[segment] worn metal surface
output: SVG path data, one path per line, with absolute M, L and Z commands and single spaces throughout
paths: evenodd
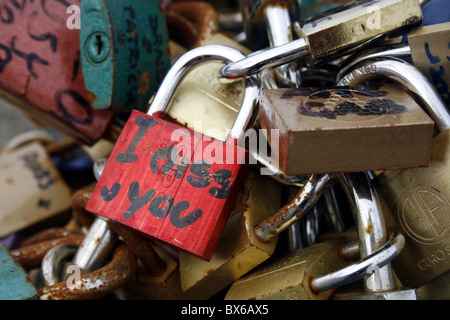
M 67 282 L 61 282 L 52 286 L 46 287 L 39 290 L 39 298 L 42 300 L 90 300 L 100 298 L 120 287 L 132 278 L 137 268 L 137 262 L 136 258 L 131 252 L 126 245 L 122 244 L 115 249 L 111 262 L 101 268 L 80 277 L 79 282 L 75 281 L 74 286 L 68 286 Z
M 132 109 L 146 110 L 148 106 L 148 101 L 156 91 L 170 65 L 170 59 L 168 51 L 168 34 L 164 16 L 160 10 L 156 1 L 127 1 L 109 0 L 105 1 L 94 0 L 81 2 L 80 48 L 81 64 L 86 88 L 90 93 L 88 98 L 93 107 L 98 110 L 108 109 L 118 112 L 126 112 Z
M 0 300 L 16 300 L 35 299 L 38 297 L 37 293 L 38 293 L 24 269 L 7 250 L 4 246 L 0 244 Z

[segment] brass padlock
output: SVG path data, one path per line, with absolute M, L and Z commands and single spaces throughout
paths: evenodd
M 374 3 L 370 0 L 364 1 L 355 1 L 307 19 L 294 24 L 294 30 L 300 38 L 288 43 L 253 54 L 239 61 L 227 64 L 222 70 L 222 74 L 228 78 L 237 78 L 257 73 L 265 69 L 275 67 L 303 58 L 309 58 L 313 62 L 351 50 L 357 45 L 383 37 L 388 33 L 418 22 L 422 20 L 422 12 L 418 0 L 381 0 Z
M 259 240 L 253 230 L 253 226 L 280 208 L 281 194 L 280 185 L 267 176 L 259 175 L 256 171 L 251 171 L 246 181 L 238 199 L 228 220 L 218 244 L 209 262 L 185 253 L 181 252 L 179 258 L 181 287 L 186 296 L 195 299 L 208 299 L 226 287 L 253 268 L 267 259 L 274 253 L 277 243 L 278 237 L 266 242 Z
M 421 105 L 434 120 L 440 134 L 434 137 L 431 152 L 431 161 L 429 167 L 403 170 L 385 171 L 379 174 L 375 179 L 375 184 L 380 197 L 388 228 L 399 230 L 407 237 L 406 247 L 394 264 L 398 276 L 404 285 L 418 287 L 447 271 L 450 266 L 450 209 L 448 197 L 449 188 L 445 174 L 448 169 L 448 147 L 450 116 L 447 108 L 436 91 L 423 74 L 414 67 L 400 60 L 392 58 L 372 59 L 364 60 L 338 82 L 356 84 L 377 76 L 391 78 L 408 89 L 421 101 Z
M 273 130 L 279 130 L 280 141 L 278 145 L 271 145 L 279 160 L 280 169 L 290 175 L 335 172 L 353 172 L 384 169 L 395 169 L 424 166 L 428 166 L 433 127 L 433 122 L 411 96 L 394 85 L 387 85 L 380 86 L 367 86 L 333 87 L 328 89 L 318 88 L 279 89 L 263 90 L 260 104 L 261 110 L 260 117 L 261 127 L 267 130 L 267 140 L 271 142 Z
M 370 187 L 369 179 L 365 173 L 356 174 L 340 174 L 338 179 L 345 189 L 351 205 L 358 232 L 358 243 L 361 261 L 356 264 L 333 273 L 332 269 L 338 269 L 351 262 L 343 259 L 343 245 L 346 241 L 342 238 L 336 238 L 284 256 L 264 266 L 235 282 L 229 290 L 225 299 L 329 299 L 337 287 L 364 277 L 369 266 L 376 265 L 379 269 L 378 276 L 387 280 L 381 287 L 377 287 L 373 276 L 368 276 L 365 282 L 367 291 L 374 292 L 392 290 L 392 271 L 388 261 L 395 258 L 401 250 L 404 244 L 404 239 L 402 235 L 395 236 L 391 239 L 397 248 L 387 255 L 389 259 L 377 262 L 369 261 L 382 251 L 392 249 L 392 243 L 388 241 L 384 222 L 374 189 Z M 357 271 L 349 274 L 349 270 Z

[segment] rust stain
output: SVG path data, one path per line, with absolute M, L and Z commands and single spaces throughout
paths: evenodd
M 141 79 L 140 86 L 138 89 L 138 93 L 140 94 L 144 94 L 149 90 L 150 86 L 150 72 L 146 72 L 142 74 Z

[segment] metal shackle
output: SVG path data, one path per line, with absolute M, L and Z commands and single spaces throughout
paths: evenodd
M 371 267 L 381 268 L 398 256 L 405 244 L 405 237 L 400 233 L 396 232 L 391 234 L 389 240 L 381 247 L 369 255 L 358 261 L 338 270 L 318 276 L 313 277 L 311 280 L 311 287 L 314 292 L 319 293 L 333 288 L 337 288 L 354 282 L 362 278 L 368 274 L 368 269 Z
M 60 282 L 54 285 L 43 288 L 39 290 L 39 295 L 41 300 L 67 300 L 94 299 L 102 297 L 116 290 L 133 277 L 137 268 L 137 260 L 125 244 L 120 244 L 115 248 L 112 260 L 108 264 L 101 268 L 86 274 L 80 277 L 77 286 L 77 280 L 74 286 L 68 286 L 67 281 Z
M 349 68 L 346 74 L 341 74 L 338 79 L 337 86 L 348 86 L 357 85 L 375 77 L 385 77 L 393 80 L 402 85 L 413 94 L 413 96 L 421 102 L 420 104 L 428 114 L 434 121 L 439 131 L 442 132 L 450 127 L 450 114 L 445 104 L 434 87 L 424 75 L 416 68 L 412 65 L 402 60 L 392 57 L 385 57 L 381 58 L 374 58 L 363 60 L 354 64 L 352 68 Z
M 206 45 L 192 49 L 181 56 L 173 65 L 169 70 L 161 84 L 160 87 L 151 103 L 147 113 L 149 115 L 158 115 L 164 112 L 168 106 L 171 98 L 177 87 L 180 82 L 187 73 L 200 63 L 212 60 L 219 60 L 227 62 L 233 61 L 237 61 L 246 57 L 240 51 L 231 47 L 223 45 Z M 245 93 L 243 103 L 229 134 L 230 138 L 239 139 L 247 126 L 251 123 L 252 119 L 255 115 L 255 111 L 257 106 L 257 101 L 259 97 L 259 89 L 255 79 L 251 78 L 245 78 Z

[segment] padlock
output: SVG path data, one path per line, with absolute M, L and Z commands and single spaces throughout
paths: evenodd
M 391 58 L 364 60 L 346 75 L 340 79 L 338 83 L 352 83 L 357 84 L 375 77 L 386 77 L 405 87 L 420 101 L 421 105 L 433 119 L 440 134 L 434 137 L 431 152 L 431 159 L 429 167 L 412 169 L 385 171 L 376 176 L 375 183 L 382 205 L 388 227 L 401 231 L 407 239 L 406 247 L 395 263 L 396 273 L 403 284 L 416 288 L 449 270 L 449 220 L 448 189 L 445 179 L 445 173 L 447 169 L 447 155 L 446 151 L 448 127 L 450 123 L 450 115 L 446 106 L 434 88 L 422 73 L 414 67 L 403 61 Z
M 350 262 L 342 259 L 342 245 L 346 242 L 341 238 L 336 238 L 328 242 L 323 242 L 308 248 L 283 256 L 236 281 L 229 290 L 225 299 L 329 299 L 337 287 L 352 282 L 365 276 L 369 266 L 379 267 L 377 275 L 384 281 L 382 287 L 375 287 L 378 283 L 369 275 L 365 281 L 366 290 L 370 292 L 382 292 L 394 289 L 392 274 L 389 262 L 399 254 L 404 244 L 404 237 L 400 234 L 393 236 L 389 243 L 383 219 L 376 194 L 366 173 L 347 173 L 338 175 L 338 179 L 345 190 L 351 206 L 358 232 L 358 244 L 361 261 L 347 268 L 339 269 Z M 373 262 L 376 256 L 381 260 L 377 262 Z M 341 270 L 332 272 L 333 268 Z M 381 253 L 387 250 L 391 253 Z
M 29 2 L 22 4 L 16 1 L 3 1 L 1 6 L 2 10 L 0 33 L 0 96 L 38 121 L 61 131 L 83 143 L 91 145 L 110 130 L 113 114 L 109 112 L 99 112 L 94 110 L 88 101 L 88 95 L 81 70 L 80 59 L 79 34 L 77 29 L 70 29 L 79 23 L 79 17 L 76 13 L 72 15 L 67 14 L 68 7 L 66 3 L 58 2 Z M 80 0 L 71 2 L 73 6 L 79 8 Z
M 111 224 L 99 217 L 96 218 L 84 209 L 92 193 L 87 190 L 81 190 L 74 194 L 74 215 L 83 225 L 89 229 L 85 239 L 76 253 L 70 265 L 76 265 L 85 273 L 100 268 L 116 245 L 119 236 L 122 241 L 126 243 L 130 251 L 138 258 L 138 262 L 135 277 L 127 282 L 120 295 L 129 299 L 143 298 L 148 299 L 167 299 L 180 298 L 181 291 L 178 274 L 176 270 L 178 264 L 165 250 L 155 245 L 148 239 L 121 224 Z M 47 262 L 48 267 L 44 268 L 44 260 L 42 266 L 43 273 L 47 270 L 49 280 L 56 274 L 54 270 L 58 263 L 58 250 L 66 252 L 66 248 L 57 248 L 55 252 L 49 253 L 51 261 Z M 101 158 L 94 162 L 94 173 L 98 181 L 106 164 L 106 158 Z
M 229 289 L 224 300 L 326 300 L 332 298 L 336 288 L 363 278 L 372 267 L 383 267 L 397 257 L 404 244 L 404 239 L 401 234 L 394 234 L 386 244 L 369 256 L 356 262 L 351 263 L 355 257 L 353 248 L 358 248 L 357 242 L 346 244 L 344 238 L 337 237 L 277 258 L 264 265 L 235 282 Z M 334 268 L 339 270 L 330 271 Z
M 0 158 L 0 173 L 2 177 L 3 185 L 0 200 L 2 204 L 0 211 L 0 237 L 6 236 L 32 226 L 39 222 L 48 221 L 50 218 L 60 216 L 69 211 L 71 204 L 71 197 L 72 191 L 61 175 L 59 171 L 52 162 L 51 158 L 42 144 L 36 141 L 24 144 L 16 149 L 2 154 Z
M 173 122 L 181 124 L 193 130 L 196 130 L 195 123 L 201 123 L 201 133 L 205 134 L 213 138 L 221 140 L 225 140 L 227 135 L 227 130 L 232 127 L 234 121 L 241 107 L 244 97 L 244 90 L 240 90 L 246 84 L 241 81 L 224 81 L 219 74 L 220 69 L 225 64 L 221 61 L 216 60 L 212 60 L 200 64 L 194 69 L 187 73 L 185 77 L 181 80 L 173 94 L 163 119 Z M 245 48 L 234 41 L 219 33 L 212 36 L 207 40 L 202 42 L 203 45 L 218 44 L 230 46 L 246 54 L 250 53 L 249 49 Z
M 450 62 L 448 53 L 450 45 L 450 22 L 445 23 L 425 26 L 412 30 L 408 36 L 408 42 L 411 49 L 411 55 L 414 65 L 421 71 L 422 71 L 434 86 L 446 105 L 450 107 L 450 78 L 449 74 L 450 66 Z
M 257 73 L 267 68 L 272 68 L 303 58 L 308 58 L 310 64 L 332 55 L 345 53 L 357 46 L 367 42 L 371 43 L 388 34 L 421 21 L 423 16 L 418 0 L 383 0 L 379 1 L 368 0 L 364 1 L 356 1 L 293 24 L 294 30 L 300 38 L 289 43 L 255 53 L 237 62 L 227 64 L 222 70 L 222 74 L 228 78 L 237 78 Z
M 165 17 L 167 21 L 169 35 L 171 39 L 183 45 L 189 50 L 204 44 L 207 40 L 219 31 L 218 13 L 213 5 L 205 1 L 187 1 L 183 2 L 172 2 L 164 12 Z
M 150 237 L 154 238 L 208 260 L 212 254 L 237 196 L 240 182 L 246 170 L 239 171 L 241 164 L 245 162 L 245 150 L 238 147 L 235 139 L 240 138 L 245 128 L 253 121 L 255 104 L 258 90 L 252 79 L 246 79 L 245 94 L 243 105 L 228 135 L 227 150 L 223 150 L 224 142 L 212 139 L 210 143 L 204 143 L 194 136 L 192 131 L 161 119 L 168 102 L 179 81 L 191 66 L 208 59 L 236 60 L 244 56 L 237 50 L 223 45 L 207 45 L 190 50 L 172 66 L 152 102 L 147 116 L 134 110 L 119 138 L 102 175 L 86 207 L 88 211 L 126 225 Z M 161 170 L 159 160 L 166 161 Z M 213 153 L 221 159 L 216 160 L 211 157 Z M 145 168 L 150 164 L 150 171 Z M 205 150 L 212 154 L 206 154 Z
M 8 251 L 4 246 L 0 244 L 0 299 L 3 300 L 29 300 L 38 298 L 38 292 L 36 288 L 32 283 L 28 275 L 24 269 Z
M 93 1 L 81 1 L 80 53 L 82 73 L 88 94 L 87 99 L 95 110 L 110 110 L 116 112 L 129 112 L 133 109 L 144 111 L 149 100 L 156 91 L 170 66 L 170 57 L 168 53 L 168 33 L 164 16 L 157 1 Z
M 279 160 L 280 169 L 288 175 L 334 172 L 353 172 L 370 170 L 391 169 L 427 166 L 429 161 L 429 153 L 433 130 L 433 122 L 414 100 L 410 96 L 393 85 L 382 86 L 357 86 L 342 88 L 333 87 L 328 89 L 320 88 L 316 89 L 308 88 L 263 90 L 261 98 L 261 113 L 260 117 L 261 127 L 267 130 L 267 140 L 272 141 L 271 133 L 275 129 L 279 130 L 280 144 L 272 146 Z
M 181 288 L 186 295 L 192 299 L 209 299 L 243 275 L 267 259 L 274 253 L 278 238 L 265 242 L 259 240 L 253 231 L 253 226 L 277 210 L 281 205 L 280 201 L 281 192 L 280 185 L 267 176 L 259 175 L 256 171 L 252 170 L 242 189 L 228 220 L 218 244 L 210 260 L 206 261 L 200 258 L 181 252 L 179 257 Z
M 447 58 L 448 44 L 450 26 L 450 22 L 445 23 L 429 25 L 422 27 L 415 28 L 409 33 L 405 42 L 376 47 L 346 58 L 336 78 L 341 78 L 363 60 L 379 57 L 396 57 L 411 63 L 422 72 L 435 87 L 446 105 L 450 105 L 449 90 L 450 79 L 445 70 L 449 69 L 450 63 Z
M 267 33 L 270 47 L 274 47 L 288 43 L 293 41 L 293 33 L 291 19 L 292 14 L 296 9 L 296 2 L 291 0 L 283 1 L 259 0 L 248 0 L 242 2 L 241 7 L 244 18 L 244 29 L 247 35 L 255 33 L 251 29 L 264 22 L 266 26 Z M 298 70 L 298 66 L 294 61 L 289 64 L 283 65 L 273 70 L 276 78 L 276 82 L 282 87 L 298 87 L 301 83 Z

